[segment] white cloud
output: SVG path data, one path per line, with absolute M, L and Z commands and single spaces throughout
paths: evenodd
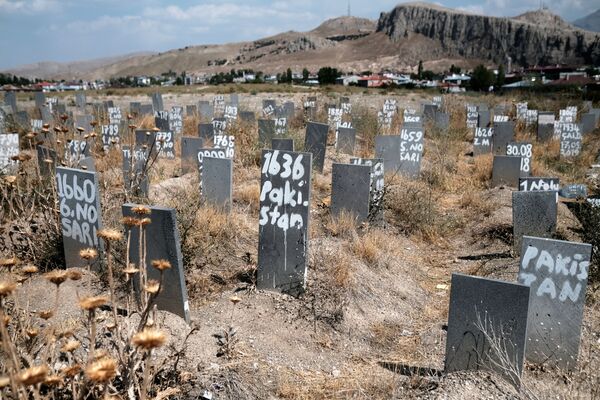
M 59 8 L 59 3 L 55 0 L 0 0 L 0 12 L 13 13 L 22 13 L 31 14 L 55 10 Z

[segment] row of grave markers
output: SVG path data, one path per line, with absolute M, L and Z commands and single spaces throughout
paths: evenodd
M 531 143 L 513 142 L 514 125 L 505 136 L 499 126 L 512 122 L 503 117 L 481 126 L 481 114 L 478 110 L 473 154 L 494 153 L 494 183 L 517 182 L 518 191 L 513 192 L 513 223 L 515 246 L 522 253 L 517 284 L 454 274 L 452 280 L 445 370 L 495 368 L 490 343 L 496 337 L 502 340 L 519 376 L 524 357 L 533 362 L 552 361 L 570 370 L 576 364 L 584 299 L 591 253 L 591 245 L 549 239 L 556 229 L 558 179 L 529 177 L 533 149 Z M 336 110 L 332 125 L 313 122 L 307 123 L 304 153 L 294 152 L 293 141 L 284 146 L 273 120 L 259 120 L 259 138 L 265 147 L 271 141 L 271 149 L 262 150 L 259 219 L 259 249 L 257 286 L 262 289 L 272 289 L 296 295 L 302 292 L 306 282 L 312 170 L 323 171 L 329 129 L 339 129 L 338 140 L 352 155 L 356 133 L 342 139 L 351 128 L 338 126 Z M 418 177 L 425 136 L 421 116 L 407 112 L 399 135 L 380 135 L 375 138 L 375 159 L 353 158 L 350 164 L 333 163 L 331 213 L 350 211 L 360 220 L 382 218 L 381 204 L 384 188 L 384 172 L 401 172 L 413 177 Z M 87 247 L 102 247 L 95 234 L 101 227 L 97 173 L 58 166 L 55 171 L 67 267 L 79 265 L 79 249 Z M 199 126 L 198 138 L 182 138 L 182 160 L 195 157 L 201 172 L 202 194 L 226 208 L 231 206 L 232 165 L 234 138 L 221 137 L 226 125 L 227 118 L 209 124 L 214 134 Z M 165 278 L 169 289 L 159 296 L 158 307 L 181 315 L 189 323 L 189 313 L 175 210 L 152 206 L 152 216 L 147 237 L 153 241 L 148 259 L 167 258 L 174 267 Z M 169 158 L 176 157 L 165 144 L 173 144 L 171 131 L 160 132 L 137 130 L 135 149 L 124 149 L 124 170 L 130 171 L 149 158 L 153 149 Z M 2 134 L 0 138 L 0 161 L 19 151 L 18 134 Z M 441 105 L 437 100 L 425 106 L 422 118 L 435 120 Z M 561 124 L 574 124 L 573 109 L 560 112 Z M 394 114 L 392 103 L 386 103 L 382 115 L 387 118 Z M 516 113 L 526 119 L 529 110 L 518 104 Z M 475 152 L 476 146 L 482 146 L 485 139 L 490 151 Z M 263 105 L 263 114 L 267 117 L 274 104 Z M 212 138 L 214 147 L 204 149 L 204 140 Z M 123 215 L 130 215 L 132 205 L 123 205 Z M 133 245 L 130 254 L 134 262 L 139 252 Z M 561 139 L 570 129 L 560 128 Z M 487 136 L 476 133 L 481 129 L 488 129 Z M 517 383 L 518 375 L 506 377 Z M 471 116 L 472 110 L 467 112 L 467 125 Z M 38 150 L 38 156 L 49 157 Z M 112 123 L 118 114 L 113 111 Z

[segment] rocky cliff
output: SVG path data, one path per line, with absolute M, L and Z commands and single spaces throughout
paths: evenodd
M 388 13 L 381 13 L 376 31 L 385 33 L 391 40 L 400 42 L 418 34 L 438 42 L 448 57 L 474 58 L 496 63 L 505 63 L 508 57 L 512 57 L 513 65 L 582 64 L 600 64 L 600 35 L 573 28 L 563 21 L 559 24 L 556 20 L 548 19 L 545 14 L 539 19 L 534 15 L 521 16 L 514 19 L 474 15 L 427 4 L 419 3 L 401 4 Z

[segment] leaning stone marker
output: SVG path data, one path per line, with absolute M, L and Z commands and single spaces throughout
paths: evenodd
M 500 156 L 496 155 L 493 159 L 492 178 L 492 187 L 505 185 L 517 188 L 521 174 L 521 164 L 522 162 L 521 157 L 509 156 Z
M 552 236 L 556 231 L 557 217 L 557 193 L 552 191 L 513 191 L 512 196 L 513 220 L 513 232 L 514 248 L 517 252 L 521 250 L 522 237 L 525 235 L 548 238 Z
M 272 139 L 271 140 L 271 149 L 276 150 L 288 151 L 293 152 L 294 150 L 294 140 L 291 138 L 274 138 Z
M 350 158 L 350 162 L 355 165 L 366 165 L 371 168 L 370 177 L 370 188 L 369 211 L 369 220 L 372 221 L 383 220 L 383 206 L 384 184 L 384 163 L 383 159 Z
M 478 156 L 484 154 L 489 154 L 492 150 L 492 144 L 494 128 L 492 127 L 476 127 L 474 131 L 473 152 L 473 156 Z
M 581 128 L 579 124 L 561 124 L 562 126 L 560 134 L 560 156 L 568 158 L 569 157 L 574 157 L 578 156 L 581 151 L 582 145 L 582 139 Z
M 548 362 L 566 370 L 572 370 L 576 367 L 580 340 L 581 328 L 592 246 L 587 244 L 524 236 L 523 240 L 518 281 L 531 288 L 528 323 L 527 360 L 536 363 L 544 363 Z
M 340 127 L 337 131 L 337 140 L 336 142 L 337 150 L 342 153 L 353 155 L 355 146 L 356 136 L 356 130 L 353 128 L 344 128 Z
M 152 266 L 152 261 L 164 259 L 170 262 L 172 268 L 164 270 L 162 288 L 156 299 L 157 309 L 168 311 L 181 317 L 189 324 L 190 320 L 190 312 L 184 275 L 180 239 L 177 225 L 175 209 L 156 206 L 151 206 L 150 223 L 144 227 L 144 232 L 146 255 L 146 265 L 140 268 L 146 268 L 148 279 L 160 280 L 160 272 Z M 140 266 L 139 227 L 126 228 L 126 234 L 131 235 L 129 239 L 131 244 L 129 250 L 130 261 Z M 123 204 L 122 209 L 123 217 L 138 217 L 132 210 L 135 204 Z
M 202 123 L 198 125 L 198 136 L 204 140 L 208 142 L 212 142 L 213 141 L 214 133 L 214 128 L 212 123 Z
M 275 134 L 275 121 L 271 119 L 258 119 L 258 129 L 259 143 L 261 146 L 265 146 L 274 138 Z
M 385 135 L 383 136 L 379 135 L 375 137 L 375 150 L 376 158 L 383 159 L 384 163 L 385 172 L 397 173 L 400 168 L 400 149 L 402 140 L 400 135 Z
M 261 289 L 267 289 L 279 291 L 293 295 L 298 295 L 304 291 L 306 279 L 308 252 L 310 198 L 312 153 L 302 153 L 262 150 L 261 177 L 257 287 Z
M 197 137 L 185 137 L 185 136 L 181 138 L 181 163 L 182 173 L 185 174 L 196 171 L 197 158 L 198 150 L 203 147 L 204 143 L 204 139 Z
M 327 124 L 312 122 L 308 122 L 305 135 L 305 152 L 309 152 L 313 154 L 312 165 L 318 172 L 322 173 L 324 165 L 327 141 L 328 130 L 329 128 Z
M 232 191 L 233 161 L 229 158 L 217 158 L 202 156 L 202 170 L 201 174 L 202 196 L 211 204 L 221 209 L 228 211 L 231 209 L 232 201 Z
M 469 370 L 491 370 L 497 372 L 515 386 L 519 386 L 525 354 L 530 288 L 524 285 L 454 273 L 452 274 L 446 346 L 445 367 L 446 372 Z M 509 365 L 504 365 L 497 353 L 492 348 L 491 343 L 496 343 L 502 350 Z
M 164 110 L 163 99 L 161 93 L 154 93 L 151 95 L 152 99 L 152 106 L 154 111 L 162 111 Z
M 509 156 L 514 156 L 521 157 L 520 172 L 520 177 L 526 177 L 530 175 L 531 171 L 532 152 L 533 146 L 531 143 L 525 142 L 511 142 L 507 144 L 506 155 Z
M 343 211 L 351 213 L 359 223 L 367 220 L 369 216 L 370 184 L 371 176 L 371 167 L 366 165 L 358 165 L 333 163 L 332 170 L 331 211 L 332 215 L 337 216 Z
M 492 150 L 493 154 L 498 155 L 506 155 L 507 144 L 514 141 L 514 131 L 515 123 L 511 121 L 494 124 L 494 127 L 492 143 Z
M 98 188 L 98 179 L 96 173 L 63 167 L 56 167 L 56 173 L 57 193 L 58 193 L 66 268 L 81 267 L 82 261 L 79 255 L 79 251 L 86 248 L 102 248 L 97 236 L 97 232 L 101 227 L 101 212 Z

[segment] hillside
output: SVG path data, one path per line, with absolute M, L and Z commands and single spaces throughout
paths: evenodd
M 586 30 L 594 32 L 600 32 L 600 8 L 594 12 L 588 15 L 573 22 L 573 25 Z
M 469 69 L 480 63 L 495 65 L 505 62 L 510 55 L 514 65 L 575 64 L 591 64 L 600 62 L 600 36 L 574 27 L 547 10 L 529 12 L 513 18 L 501 18 L 470 14 L 425 3 L 408 3 L 399 5 L 389 12 L 382 12 L 378 21 L 353 17 L 342 17 L 328 20 L 313 30 L 306 32 L 290 31 L 254 41 L 216 45 L 191 46 L 160 53 L 128 57 L 87 68 L 76 68 L 69 64 L 62 65 L 63 68 L 14 69 L 12 73 L 29 76 L 95 79 L 132 75 L 156 75 L 169 70 L 192 73 L 211 73 L 245 68 L 275 73 L 291 68 L 296 71 L 306 68 L 314 71 L 322 66 L 333 66 L 346 71 L 355 71 L 390 69 L 414 70 L 421 59 L 427 69 L 446 70 L 452 63 Z

